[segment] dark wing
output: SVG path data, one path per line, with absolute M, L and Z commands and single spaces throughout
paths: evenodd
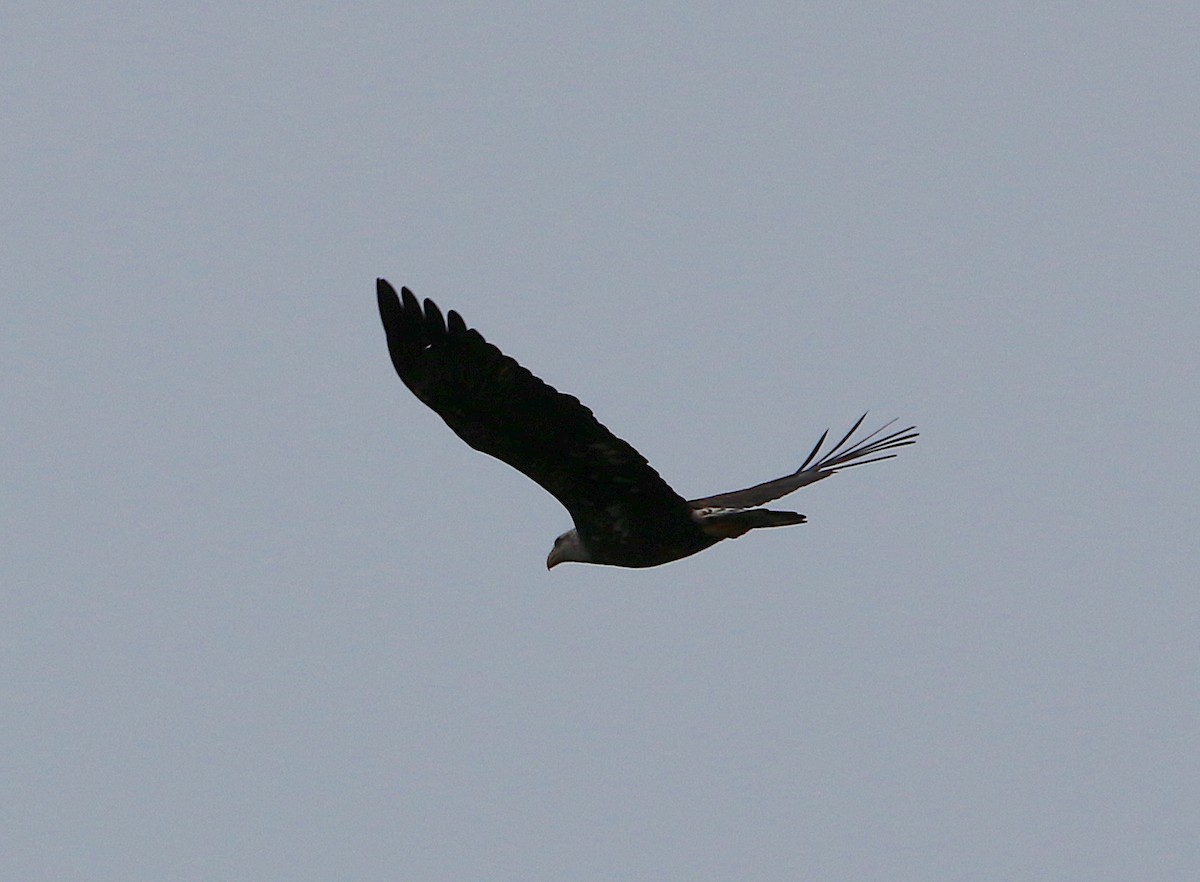
M 796 472 L 752 487 L 688 502 L 694 509 L 713 508 L 746 508 L 761 505 L 790 493 L 802 487 L 830 476 L 842 469 L 896 457 L 896 453 L 883 452 L 915 443 L 918 434 L 913 426 L 877 437 L 897 421 L 890 421 L 848 447 L 847 443 L 868 415 L 864 413 L 840 441 L 818 458 L 818 454 L 828 435 L 828 429 L 823 433 L 811 452 Z
M 377 280 L 378 303 L 394 367 L 405 385 L 448 424 L 467 444 L 514 467 L 546 489 L 567 508 L 580 531 L 647 531 L 657 522 L 674 520 L 691 523 L 687 505 L 632 446 L 610 433 L 577 398 L 557 391 L 489 343 L 453 310 L 445 317 L 429 298 L 422 305 L 406 287 L 399 298 L 389 282 Z

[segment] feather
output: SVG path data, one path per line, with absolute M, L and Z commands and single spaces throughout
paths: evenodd
M 885 451 L 913 444 L 918 436 L 915 427 L 910 427 L 876 438 L 896 421 L 890 421 L 845 449 L 842 449 L 865 420 L 865 412 L 836 444 L 817 459 L 818 454 L 828 436 L 828 429 L 823 433 L 815 446 L 796 472 L 747 488 L 689 501 L 694 509 L 717 508 L 723 507 L 741 509 L 762 505 L 791 493 L 802 487 L 836 474 L 839 470 L 896 457 L 894 453 L 884 454 Z

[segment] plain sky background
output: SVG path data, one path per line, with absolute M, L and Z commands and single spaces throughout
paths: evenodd
M 2 191 L 0 382 L 0 878 L 15 880 L 1108 880 L 1200 878 L 1200 358 L 1200 12 L 1187 3 L 217 3 L 12 3 L 0 15 Z M 538 375 L 579 397 L 689 497 L 731 489 L 790 472 L 824 427 L 844 428 L 864 410 L 918 424 L 923 438 L 895 460 L 852 471 L 790 498 L 809 525 L 759 533 L 653 571 L 543 565 L 567 514 L 525 477 L 461 444 L 393 375 L 374 302 L 377 274 L 453 308 Z

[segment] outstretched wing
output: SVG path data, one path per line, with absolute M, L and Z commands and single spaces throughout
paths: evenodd
M 488 342 L 453 310 L 445 316 L 429 298 L 422 303 L 405 287 L 399 297 L 387 280 L 377 280 L 378 303 L 393 365 L 405 385 L 471 447 L 511 465 L 545 488 L 567 508 L 579 529 L 626 533 L 649 529 L 655 522 L 691 522 L 687 505 L 632 446 L 612 434 L 574 397 L 557 391 Z
M 843 469 L 896 457 L 895 453 L 884 452 L 912 444 L 919 435 L 912 426 L 877 437 L 896 422 L 894 419 L 852 444 L 847 444 L 866 418 L 865 412 L 838 443 L 817 458 L 829 434 L 826 430 L 798 470 L 788 475 L 744 489 L 695 500 L 689 502 L 693 509 L 718 508 L 740 509 L 761 505 L 830 476 Z

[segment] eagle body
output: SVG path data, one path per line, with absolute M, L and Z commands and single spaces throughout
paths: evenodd
M 632 446 L 612 433 L 575 397 L 555 390 L 483 338 L 452 309 L 445 316 L 429 298 L 422 303 L 405 287 L 398 293 L 386 280 L 377 280 L 378 305 L 393 366 L 405 385 L 471 447 L 511 465 L 548 490 L 567 510 L 576 526 L 556 539 L 546 567 L 569 561 L 628 567 L 652 567 L 695 554 L 726 538 L 737 538 L 751 529 L 805 523 L 803 514 L 759 508 L 763 504 L 848 467 L 893 457 L 892 449 L 914 443 L 918 434 L 911 427 L 882 435 L 890 423 L 849 445 L 850 438 L 862 424 L 865 413 L 836 445 L 818 456 L 828 434 L 824 433 L 800 468 L 789 475 L 746 489 L 690 501 L 677 494 Z

